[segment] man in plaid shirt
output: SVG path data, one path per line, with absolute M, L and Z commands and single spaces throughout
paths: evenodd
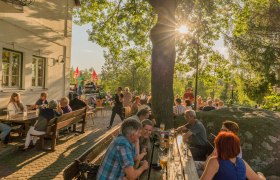
M 136 154 L 134 143 L 138 142 L 141 132 L 141 123 L 134 119 L 126 119 L 121 126 L 121 133 L 110 145 L 106 153 L 97 175 L 97 180 L 110 180 L 108 179 L 117 180 L 122 180 L 125 176 L 128 179 L 137 179 L 148 167 L 148 162 L 144 161 L 141 166 L 137 169 L 134 168 L 134 161 Z

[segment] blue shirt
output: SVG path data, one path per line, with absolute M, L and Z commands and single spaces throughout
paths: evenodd
M 217 173 L 215 175 L 213 179 L 214 180 L 245 180 L 246 178 L 246 169 L 245 164 L 243 160 L 237 157 L 236 160 L 236 164 L 232 163 L 230 160 L 226 160 L 218 159 L 219 163 L 219 169 Z
M 105 155 L 102 163 L 99 169 L 97 176 L 97 180 L 110 180 L 108 179 L 115 180 L 122 180 L 122 179 L 125 175 L 124 168 L 131 166 L 134 166 L 134 158 L 136 153 L 135 148 L 135 146 L 129 142 L 129 140 L 125 137 L 121 135 L 119 135 L 110 145 Z

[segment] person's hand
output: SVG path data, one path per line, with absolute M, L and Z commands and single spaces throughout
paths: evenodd
M 149 165 L 147 161 L 145 160 L 141 162 L 141 168 L 142 166 L 144 170 L 147 170 L 149 167 Z
M 261 180 L 266 180 L 266 179 L 263 173 L 259 172 L 257 172 L 257 174 Z
M 125 176 L 121 179 L 123 180 L 127 180 L 129 179 Z
M 147 153 L 148 152 L 141 152 L 143 153 L 139 154 L 139 160 L 141 161 Z
M 185 133 L 181 136 L 183 136 L 183 142 L 188 142 L 190 140 L 187 138 L 187 134 Z

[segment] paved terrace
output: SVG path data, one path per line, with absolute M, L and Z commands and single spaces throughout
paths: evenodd
M 60 137 L 57 142 L 56 151 L 52 152 L 45 152 L 36 148 L 30 150 L 26 152 L 22 152 L 17 150 L 17 146 L 24 143 L 23 139 L 22 141 L 16 143 L 12 143 L 8 147 L 4 149 L 0 149 L 0 178 L 5 179 L 9 179 L 13 180 L 18 179 L 47 179 L 45 180 L 54 179 L 63 179 L 63 171 L 66 167 L 83 153 L 90 147 L 96 143 L 106 132 L 106 127 L 108 126 L 111 113 L 111 111 L 107 111 L 104 117 L 100 115 L 100 112 L 97 112 L 97 117 L 94 117 L 94 126 L 91 119 L 87 119 L 86 129 L 84 134 L 75 133 L 77 134 L 71 133 L 67 134 Z M 116 116 L 114 124 L 115 125 L 119 124 L 121 121 L 118 116 Z M 47 146 L 50 140 L 46 140 L 46 144 Z

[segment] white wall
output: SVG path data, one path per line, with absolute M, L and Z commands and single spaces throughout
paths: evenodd
M 48 0 L 36 0 L 32 6 L 28 7 L 24 7 L 23 13 L 0 13 L 0 108 L 6 107 L 12 92 L 20 92 L 24 104 L 34 104 L 39 97 L 41 92 L 47 91 L 49 95 L 49 99 L 59 99 L 64 96 L 68 95 L 69 90 L 69 82 L 71 54 L 71 44 L 72 22 L 71 10 L 74 6 L 74 0 Z M 18 51 L 23 53 L 23 66 L 22 89 L 6 89 L 2 87 L 2 54 L 3 48 Z M 47 59 L 46 68 L 45 89 L 39 88 L 35 88 L 31 86 L 31 71 L 32 57 L 33 55 L 44 57 Z M 65 55 L 64 62 L 66 63 L 53 63 L 53 59 L 61 58 Z M 0 3 L 0 9 L 2 8 Z

